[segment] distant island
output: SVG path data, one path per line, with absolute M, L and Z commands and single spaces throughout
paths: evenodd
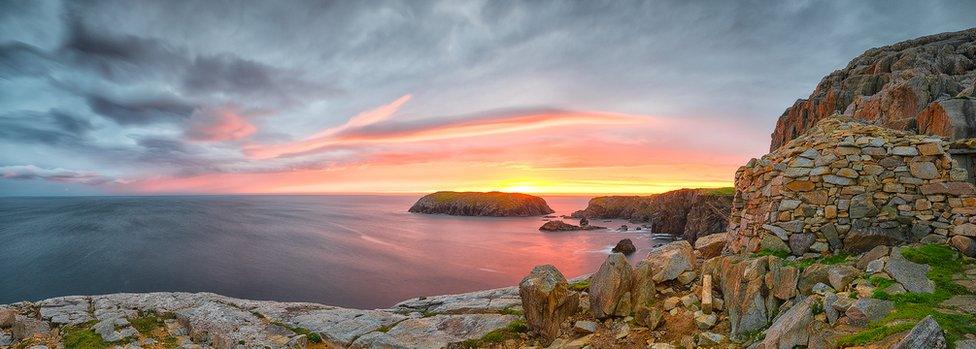
M 539 197 L 520 193 L 490 192 L 464 192 L 440 191 L 422 197 L 410 208 L 408 212 L 430 214 L 442 214 L 462 216 L 488 216 L 497 217 L 516 216 L 520 217 L 529 216 L 535 216 L 549 214 L 554 212 L 548 205 L 545 200 Z

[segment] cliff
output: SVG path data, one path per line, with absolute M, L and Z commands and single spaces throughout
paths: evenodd
M 681 189 L 664 193 L 646 196 L 613 196 L 597 197 L 590 200 L 587 207 L 572 214 L 573 218 L 604 219 L 625 219 L 636 222 L 651 222 L 653 233 L 665 233 L 683 237 L 693 243 L 698 237 L 725 231 L 726 224 L 731 207 L 732 195 L 725 189 Z
M 969 30 L 932 35 L 870 50 L 855 58 L 843 69 L 835 71 L 823 78 L 808 98 L 798 100 L 779 117 L 771 137 L 771 150 L 778 148 L 787 142 L 801 135 L 818 121 L 834 114 L 843 114 L 859 120 L 897 130 L 905 130 L 957 139 L 976 136 L 976 102 L 974 92 L 976 77 L 976 27 Z
M 410 208 L 408 212 L 431 214 L 443 214 L 465 216 L 534 216 L 548 214 L 554 212 L 542 198 L 530 195 L 517 193 L 489 192 L 460 192 L 442 191 L 429 194 L 421 198 Z

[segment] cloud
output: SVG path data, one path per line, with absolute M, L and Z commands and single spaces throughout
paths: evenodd
M 91 110 L 98 114 L 110 119 L 121 125 L 141 125 L 164 121 L 176 121 L 188 118 L 197 107 L 174 96 L 161 95 L 149 96 L 141 96 L 118 98 L 93 93 L 86 96 L 86 101 Z
M 357 115 L 342 125 L 321 131 L 303 140 L 283 144 L 248 146 L 244 153 L 253 158 L 264 159 L 327 150 L 333 147 L 355 144 L 398 143 L 427 141 L 537 130 L 542 128 L 575 125 L 610 125 L 637 124 L 648 121 L 648 117 L 595 111 L 571 111 L 555 109 L 537 109 L 491 112 L 459 117 L 446 117 L 424 120 L 393 123 L 386 123 L 411 96 L 406 95 L 391 103 Z
M 229 108 L 220 108 L 216 109 L 199 111 L 192 116 L 190 124 L 186 127 L 185 134 L 188 139 L 196 141 L 211 142 L 216 142 L 236 140 L 244 138 L 253 134 L 256 130 L 255 126 L 242 117 L 235 111 Z
M 84 142 L 84 138 L 87 133 L 95 129 L 94 125 L 88 120 L 63 110 L 52 109 L 45 112 L 41 112 L 25 110 L 15 111 L 0 115 L 0 139 L 11 141 L 16 141 L 28 143 L 41 143 L 51 145 L 61 145 L 75 147 Z
M 93 185 L 99 185 L 115 181 L 114 178 L 97 174 L 93 172 L 86 172 L 69 170 L 61 168 L 42 168 L 32 165 L 17 165 L 15 166 L 0 166 L 0 177 L 7 179 L 32 180 L 37 179 L 60 182 L 79 183 Z

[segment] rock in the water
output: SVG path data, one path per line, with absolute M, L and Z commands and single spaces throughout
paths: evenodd
M 857 300 L 847 309 L 846 314 L 850 320 L 850 324 L 857 326 L 866 326 L 872 322 L 880 320 L 894 309 L 893 303 L 889 301 L 869 298 L 862 298 Z
M 669 243 L 650 252 L 648 254 L 644 260 L 649 262 L 652 268 L 657 271 L 653 278 L 655 282 L 660 282 L 674 280 L 683 272 L 693 269 L 695 260 L 692 246 L 686 241 L 682 240 Z
M 624 295 L 630 292 L 633 281 L 633 272 L 632 268 L 624 255 L 620 253 L 612 253 L 607 258 L 598 271 L 592 275 L 589 291 L 591 312 L 594 317 L 601 319 L 613 316 L 626 316 L 630 311 L 630 299 L 624 299 Z M 626 307 L 619 306 L 626 305 Z
M 701 253 L 703 259 L 711 258 L 720 255 L 728 239 L 728 233 L 718 233 L 700 237 L 695 241 L 695 249 Z
M 549 221 L 543 224 L 538 230 L 545 231 L 569 231 L 582 230 L 582 227 L 566 223 L 560 220 L 552 220 L 554 221 Z
M 891 250 L 891 254 L 885 266 L 885 271 L 889 274 L 909 292 L 918 292 L 929 293 L 934 292 L 934 283 L 926 277 L 930 268 L 928 265 L 916 263 L 909 261 L 902 256 L 898 248 Z
M 542 198 L 530 195 L 517 193 L 489 192 L 457 192 L 443 191 L 426 195 L 418 200 L 409 210 L 409 212 L 433 214 L 443 214 L 467 216 L 533 216 L 549 214 L 554 212 Z
M 573 213 L 572 217 L 581 217 L 607 219 L 611 218 L 642 222 L 651 222 L 652 232 L 681 236 L 690 241 L 694 241 L 699 237 L 726 231 L 728 218 L 727 214 L 731 208 L 732 196 L 712 189 L 682 189 L 648 196 L 610 196 L 592 198 L 585 209 Z
M 613 247 L 612 252 L 617 253 L 622 253 L 626 255 L 632 254 L 637 250 L 633 243 L 630 239 L 622 239 L 617 243 L 615 247 Z
M 542 265 L 534 268 L 519 284 L 519 294 L 522 300 L 522 306 L 529 328 L 535 331 L 548 341 L 552 341 L 559 333 L 559 327 L 565 320 L 576 312 L 579 304 L 579 294 L 569 289 L 568 283 L 564 276 L 552 265 Z
M 961 252 L 963 254 L 969 257 L 976 257 L 976 241 L 969 237 L 958 235 L 952 237 L 949 241 L 951 245 Z
M 929 315 L 921 321 L 900 341 L 891 349 L 943 349 L 947 347 L 945 335 L 943 331 L 936 321 Z

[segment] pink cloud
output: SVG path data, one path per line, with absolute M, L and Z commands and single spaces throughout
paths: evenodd
M 246 120 L 236 112 L 230 108 L 220 108 L 216 109 L 199 111 L 192 116 L 190 126 L 185 130 L 185 134 L 190 140 L 206 142 L 216 142 L 236 140 L 250 136 L 256 131 L 256 127 Z

